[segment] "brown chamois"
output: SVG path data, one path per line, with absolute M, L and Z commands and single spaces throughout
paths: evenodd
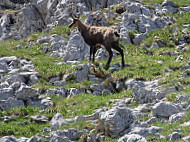
M 93 60 L 92 60 L 94 63 L 95 54 L 99 46 L 100 47 L 102 45 L 105 47 L 109 54 L 109 58 L 108 60 L 105 68 L 108 69 L 110 65 L 110 63 L 112 59 L 113 53 L 111 49 L 112 48 L 119 52 L 122 58 L 121 61 L 122 69 L 125 65 L 124 58 L 124 54 L 122 49 L 120 48 L 119 43 L 119 36 L 118 31 L 110 27 L 106 27 L 92 26 L 86 25 L 81 22 L 78 18 L 72 17 L 73 18 L 73 22 L 69 25 L 69 28 L 73 27 L 77 27 L 81 34 L 84 40 L 90 47 L 90 55 L 89 59 L 91 62 L 91 56 L 93 53 Z

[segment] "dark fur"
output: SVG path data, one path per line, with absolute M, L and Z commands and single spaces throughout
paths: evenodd
M 110 27 L 106 27 L 90 26 L 83 24 L 79 19 L 75 18 L 73 18 L 73 23 L 69 26 L 70 28 L 74 26 L 77 27 L 83 37 L 84 41 L 90 46 L 90 56 L 89 60 L 91 60 L 91 56 L 93 53 L 93 60 L 92 60 L 94 63 L 95 54 L 98 48 L 102 45 L 105 47 L 109 54 L 109 58 L 106 65 L 106 69 L 108 69 L 111 61 L 112 59 L 113 54 L 111 48 L 112 48 L 119 52 L 122 58 L 121 63 L 123 68 L 125 64 L 124 61 L 124 57 L 123 50 L 120 48 L 119 43 L 119 33 L 114 29 Z

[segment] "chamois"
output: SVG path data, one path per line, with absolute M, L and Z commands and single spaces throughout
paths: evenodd
M 110 65 L 110 63 L 112 59 L 113 53 L 111 49 L 112 48 L 119 52 L 122 58 L 121 61 L 122 68 L 125 66 L 123 50 L 119 47 L 119 36 L 118 31 L 110 27 L 109 27 L 91 26 L 83 24 L 78 18 L 72 16 L 73 21 L 69 26 L 69 28 L 73 27 L 77 27 L 83 38 L 87 45 L 88 44 L 90 47 L 90 55 L 89 59 L 91 62 L 91 56 L 93 53 L 93 57 L 92 61 L 94 62 L 95 54 L 99 46 L 100 47 L 102 45 L 104 46 L 109 54 L 109 58 L 105 67 L 105 69 L 108 69 Z

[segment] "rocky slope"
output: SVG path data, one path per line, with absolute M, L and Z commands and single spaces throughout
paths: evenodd
M 149 4 L 145 1 L 119 0 L 104 1 L 94 0 L 79 0 L 75 1 L 69 0 L 21 0 L 17 1 L 11 0 L 1 0 L 0 5 L 0 39 L 1 43 L 0 60 L 0 118 L 2 127 L 0 129 L 0 141 L 21 142 L 44 141 L 51 142 L 55 141 L 60 142 L 85 141 L 91 142 L 104 141 L 113 141 L 124 142 L 131 141 L 135 142 L 158 141 L 190 141 L 189 128 L 190 116 L 190 85 L 190 22 L 189 18 L 190 4 L 180 6 L 173 1 L 161 1 L 161 4 Z M 108 71 L 103 70 L 102 63 L 108 56 L 104 48 L 99 49 L 96 56 L 98 63 L 92 64 L 87 61 L 89 54 L 89 46 L 86 45 L 80 33 L 76 30 L 67 27 L 71 21 L 70 14 L 80 15 L 85 24 L 103 26 L 113 26 L 120 31 L 121 39 L 121 44 L 124 48 L 125 54 L 125 59 L 128 64 L 125 69 L 121 69 L 118 54 L 114 51 L 114 58 Z

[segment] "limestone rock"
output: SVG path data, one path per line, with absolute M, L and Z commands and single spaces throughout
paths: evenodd
M 92 66 L 89 64 L 79 64 L 81 65 L 73 66 L 74 69 L 76 69 L 75 73 L 74 71 L 75 78 L 76 76 L 76 81 L 79 82 L 84 81 L 82 80 L 87 80 L 88 78 L 89 72 L 89 68 Z
M 54 136 L 64 137 L 64 136 L 68 138 L 73 141 L 74 141 L 78 140 L 82 135 L 83 133 L 84 132 L 73 128 L 69 129 L 63 130 L 59 130 L 51 132 L 51 134 L 49 135 Z
M 21 100 L 19 100 L 11 97 L 6 100 L 4 100 L 0 101 L 0 108 L 3 110 L 7 110 L 13 108 L 20 107 L 24 107 L 25 106 L 23 101 Z
M 10 97 L 13 97 L 14 96 L 14 92 L 13 88 L 3 88 L 1 89 L 0 87 L 0 100 L 6 100 Z
M 85 44 L 84 40 L 83 39 L 83 38 L 79 32 L 73 32 L 71 35 L 70 39 L 69 39 L 67 47 L 66 46 L 63 54 L 63 60 L 66 61 L 79 61 L 84 60 L 86 55 L 89 54 L 90 50 L 89 46 Z
M 21 85 L 19 89 L 15 92 L 15 97 L 16 95 L 17 99 L 24 100 L 28 100 L 30 98 L 34 98 L 38 96 L 39 94 L 36 92 L 38 91 L 26 85 Z
M 152 113 L 156 116 L 167 117 L 168 119 L 171 115 L 181 112 L 183 110 L 182 107 L 176 104 L 169 102 L 160 102 L 156 104 L 152 107 Z
M 104 132 L 105 134 L 106 135 L 111 136 L 113 138 L 117 137 L 121 132 L 128 128 L 132 123 L 134 119 L 134 117 L 131 110 L 129 108 L 123 107 L 115 107 L 105 112 L 100 114 L 100 122 L 99 126 L 100 131 Z
M 37 136 L 32 136 L 31 138 L 26 141 L 29 142 L 43 142 L 42 138 L 41 138 Z
M 174 132 L 168 136 L 170 141 L 174 141 L 180 139 L 181 138 L 181 134 L 180 136 L 179 132 Z
M 181 120 L 185 117 L 185 113 L 183 112 L 179 112 L 181 113 L 174 114 L 169 117 L 169 122 L 171 123 Z
M 147 142 L 147 141 L 144 137 L 137 134 L 129 134 L 131 135 L 127 134 L 125 135 L 118 140 L 118 142 Z
M 40 115 L 36 115 L 38 116 L 31 116 L 30 118 L 37 123 L 44 123 L 48 122 L 48 118 L 45 118 L 47 117 Z

